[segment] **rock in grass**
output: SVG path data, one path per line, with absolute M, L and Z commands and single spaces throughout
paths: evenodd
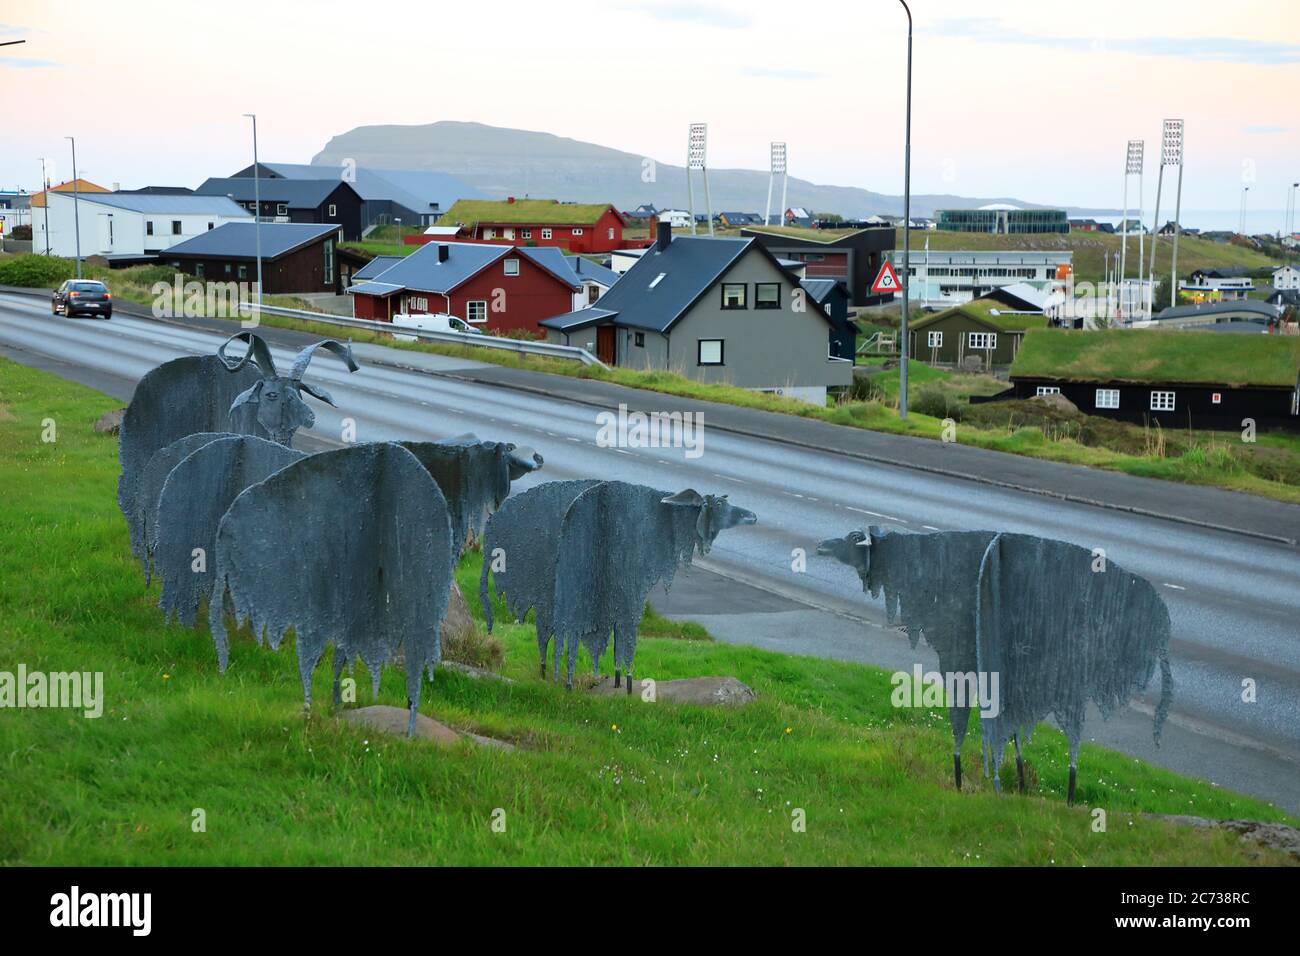
M 1143 814 L 1148 817 L 1176 824 L 1201 828 L 1229 830 L 1238 834 L 1242 842 L 1255 844 L 1286 853 L 1300 861 L 1300 829 L 1281 823 L 1235 819 L 1231 820 L 1213 820 L 1197 816 L 1181 815 Z
M 753 689 L 733 677 L 699 677 L 655 682 L 655 700 L 706 706 L 742 706 L 756 699 L 757 695 Z M 591 687 L 593 693 L 605 695 L 626 694 L 625 688 L 616 688 L 608 676 L 601 679 Z M 632 696 L 640 699 L 647 681 L 638 680 L 633 683 Z
M 341 717 L 346 721 L 388 735 L 405 738 L 407 734 L 409 714 L 405 708 L 382 705 L 375 705 L 341 711 Z M 506 750 L 515 750 L 515 746 L 509 742 L 457 730 L 420 713 L 416 718 L 415 738 L 431 740 L 440 745 L 453 745 L 465 739 L 482 746 L 488 746 Z
M 117 435 L 126 409 L 122 408 L 105 413 L 93 424 L 93 431 L 100 434 Z

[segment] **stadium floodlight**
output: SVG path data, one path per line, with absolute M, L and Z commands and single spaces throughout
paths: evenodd
M 1126 171 L 1126 175 L 1139 175 L 1143 174 L 1144 156 L 1144 140 L 1139 140 L 1128 140 Z
M 786 173 L 787 144 L 783 142 L 773 142 L 771 145 L 771 173 L 774 175 Z
M 1163 123 L 1162 148 L 1162 165 L 1171 166 L 1182 166 L 1183 160 L 1183 143 L 1184 121 L 1180 119 L 1165 119 Z
M 689 126 L 687 173 L 688 197 L 690 207 L 692 234 L 697 232 L 691 171 L 697 169 L 701 171 L 704 186 L 706 209 L 709 225 L 710 236 L 714 235 L 714 229 L 709 190 L 706 160 L 707 123 L 693 123 Z

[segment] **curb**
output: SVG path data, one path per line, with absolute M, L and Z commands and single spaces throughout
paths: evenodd
M 714 424 L 709 426 L 723 432 L 877 464 L 881 464 L 1069 502 L 1267 541 L 1294 548 L 1300 546 L 1298 539 L 1102 500 L 935 466 L 830 447 L 783 436 L 776 436 L 733 425 Z M 535 386 L 484 379 L 471 374 L 451 372 L 436 372 L 398 362 L 371 359 L 371 364 L 414 373 L 458 379 L 480 385 L 518 391 L 604 410 L 617 408 L 599 400 L 574 396 Z M 126 314 L 192 330 L 196 327 L 182 322 L 157 317 L 143 307 L 124 303 L 114 308 Z M 0 292 L 45 297 L 53 290 L 0 286 Z

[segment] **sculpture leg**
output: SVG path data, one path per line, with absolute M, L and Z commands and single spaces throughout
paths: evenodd
M 539 677 L 543 680 L 545 680 L 546 648 L 543 646 L 540 651 Z
M 557 684 L 560 679 L 560 668 L 562 651 L 560 638 L 553 638 L 554 643 L 553 656 L 553 679 Z
M 408 738 L 413 738 L 415 734 L 417 714 L 417 708 L 414 701 L 408 699 L 409 715 L 407 734 Z
M 960 751 L 954 751 L 953 758 L 953 763 L 955 783 L 956 789 L 960 791 L 962 786 L 962 768 Z
M 1076 787 L 1076 779 L 1077 769 L 1074 762 L 1072 761 L 1069 768 L 1069 776 L 1067 796 L 1067 805 L 1073 805 Z
M 341 674 L 346 663 L 346 658 L 340 654 L 336 654 L 334 662 L 334 672 L 332 694 L 332 702 L 334 707 L 338 708 L 342 706 L 341 689 Z
M 575 641 L 567 649 L 567 656 L 566 665 L 567 669 L 566 678 L 566 689 L 572 690 L 578 649 Z
M 633 687 L 633 678 L 630 664 L 626 673 L 626 692 L 629 697 L 632 693 Z
M 1018 734 L 1013 734 L 1013 740 L 1015 748 L 1016 760 L 1019 784 L 1019 792 L 1023 794 L 1026 793 L 1026 787 L 1025 770 Z
M 614 671 L 614 687 L 616 688 L 620 687 L 621 675 L 620 668 L 616 665 Z

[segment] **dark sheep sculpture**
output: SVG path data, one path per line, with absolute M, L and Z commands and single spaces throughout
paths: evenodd
M 211 597 L 215 571 L 209 560 L 214 555 L 215 533 L 222 517 L 241 492 L 304 457 L 303 453 L 255 436 L 220 435 L 196 448 L 171 469 L 158 498 L 155 519 L 150 526 L 150 552 L 162 586 L 159 606 L 168 622 L 174 617 L 187 627 L 193 625 L 201 602 Z M 197 571 L 195 549 L 201 549 L 202 561 Z M 168 449 L 189 441 L 185 438 Z
M 225 611 L 238 622 L 248 621 L 257 637 L 277 649 L 288 629 L 294 628 L 305 703 L 310 708 L 312 674 L 328 643 L 335 647 L 335 691 L 342 659 L 362 659 L 370 671 L 376 695 L 381 669 L 404 649 L 409 715 L 408 734 L 413 736 L 423 673 L 440 659 L 440 624 L 446 613 L 454 569 L 450 515 L 442 492 L 419 460 L 400 444 L 375 442 L 307 456 L 241 492 L 222 519 L 216 535 L 214 587 L 209 605 L 209 623 L 223 673 L 229 656 Z
M 263 338 L 251 332 L 240 332 L 232 336 L 218 348 L 217 356 L 229 371 L 237 372 L 247 368 L 250 360 L 261 374 L 257 381 L 235 397 L 230 406 L 232 418 L 243 409 L 250 408 L 254 411 L 257 424 L 267 437 L 281 444 L 288 445 L 298 428 L 314 426 L 315 413 L 302 397 L 303 391 L 332 406 L 335 402 L 326 390 L 302 380 L 316 351 L 323 348 L 342 358 L 350 373 L 359 369 L 352 355 L 351 345 L 332 340 L 322 340 L 301 350 L 294 359 L 288 375 L 282 376 L 278 373 L 269 347 Z M 247 351 L 238 359 L 227 358 L 226 349 L 235 341 L 247 342 Z M 229 430 L 240 432 L 244 430 L 233 427 Z
M 730 504 L 726 496 L 702 495 L 691 489 L 674 494 L 642 485 L 605 481 L 581 493 L 566 510 L 556 548 L 554 631 L 558 647 L 562 642 L 567 652 L 567 686 L 571 687 L 579 642 L 586 648 L 596 666 L 613 632 L 616 687 L 623 671 L 630 695 L 638 627 L 650 592 L 660 582 L 670 585 L 679 566 L 690 564 L 696 551 L 706 555 L 720 531 L 758 521 L 753 512 Z
M 575 498 L 601 482 L 593 479 L 545 482 L 508 498 L 486 524 L 483 539 L 483 564 L 480 582 L 480 600 L 489 634 L 494 625 L 489 586 L 490 572 L 497 596 L 505 595 L 507 608 L 516 619 L 522 620 L 530 609 L 535 610 L 536 632 L 540 661 L 540 675 L 545 679 L 547 648 L 554 634 L 553 615 L 556 587 L 557 543 L 565 513 Z M 554 676 L 558 682 L 561 646 L 557 640 L 554 657 Z
M 1014 741 L 1022 790 L 1024 782 L 1020 743 L 1046 715 L 1053 714 L 1070 740 L 1069 802 L 1073 802 L 1077 754 L 1087 700 L 1093 700 L 1106 717 L 1148 684 L 1158 661 L 1162 674 L 1162 691 L 1153 729 L 1157 743 L 1173 692 L 1167 651 L 1170 629 L 1167 608 L 1151 584 L 1111 563 L 1095 572 L 1093 552 L 1061 541 L 987 531 L 916 534 L 886 532 L 875 527 L 821 542 L 817 551 L 853 567 L 872 597 L 884 596 L 888 623 L 905 627 L 914 649 L 919 635 L 935 650 L 943 673 L 998 674 L 1000 691 L 997 711 L 980 717 L 986 774 L 991 766 L 995 785 L 1007 741 Z M 950 707 L 956 785 L 961 786 L 960 750 L 969 720 L 970 703 Z
M 137 510 L 135 526 L 139 528 L 140 540 L 138 548 L 133 545 L 133 551 L 141 562 L 147 581 L 151 581 L 151 556 L 158 529 L 157 518 L 157 508 L 160 494 L 169 474 L 176 465 L 194 451 L 211 442 L 231 434 L 226 432 L 199 432 L 182 438 L 157 451 L 149 460 L 140 478 L 136 495 L 136 506 Z

